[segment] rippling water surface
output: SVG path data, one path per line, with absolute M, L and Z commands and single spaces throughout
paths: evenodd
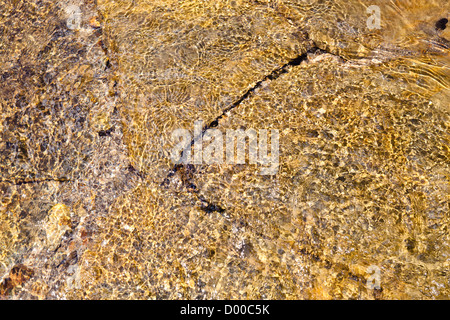
M 403 299 L 449 299 L 449 140 L 448 129 L 450 93 L 448 1 L 315 1 L 311 0 L 211 1 L 137 0 L 133 1 L 79 0 L 68 1 L 0 0 L 0 278 L 0 298 L 11 299 Z M 175 165 L 170 156 L 175 144 L 171 134 L 179 128 L 192 131 L 196 120 L 223 133 L 235 129 L 279 130 L 279 164 L 275 175 L 261 175 L 259 164 L 198 164 Z

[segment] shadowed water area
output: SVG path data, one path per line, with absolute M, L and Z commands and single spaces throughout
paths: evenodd
M 450 299 L 449 176 L 450 29 L 448 0 L 350 1 L 295 0 L 227 1 L 169 0 L 99 1 L 0 0 L 0 299 Z M 224 134 L 231 129 L 279 130 L 279 159 L 275 175 L 261 175 L 261 164 L 251 164 L 247 154 L 245 164 L 221 163 L 176 164 L 170 156 L 177 142 L 171 136 L 176 129 L 188 129 L 196 142 L 212 128 Z M 369 25 L 374 13 L 368 7 L 379 7 L 380 26 Z M 194 133 L 194 122 L 202 120 L 204 132 Z

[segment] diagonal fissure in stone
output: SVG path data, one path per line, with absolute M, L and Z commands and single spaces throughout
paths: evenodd
M 315 53 L 319 51 L 324 52 L 316 46 L 314 46 L 308 50 L 304 53 L 294 58 L 265 76 L 260 80 L 255 83 L 255 85 L 250 88 L 241 96 L 234 102 L 224 109 L 221 114 L 208 124 L 203 127 L 201 134 L 191 140 L 189 147 L 193 146 L 197 140 L 203 137 L 207 130 L 218 126 L 220 120 L 228 113 L 237 107 L 250 97 L 251 97 L 256 90 L 262 87 L 265 82 L 275 80 L 284 74 L 288 73 L 290 67 L 299 65 L 303 62 L 308 60 L 308 54 Z M 167 176 L 161 184 L 161 186 L 167 185 L 172 177 L 185 165 L 181 164 L 175 164 Z M 195 190 L 195 185 L 189 180 L 188 184 L 192 187 L 190 188 Z M 182 152 L 180 159 L 182 158 L 183 154 Z M 217 209 L 212 211 L 218 211 Z
M 45 178 L 43 179 L 28 179 L 8 180 L 0 180 L 0 183 L 6 183 L 16 185 L 31 184 L 49 182 L 72 182 L 72 180 L 71 179 L 63 178 Z
M 308 62 L 310 54 L 320 55 L 327 54 L 338 58 L 342 63 L 346 63 L 350 61 L 364 59 L 362 58 L 358 58 L 350 60 L 336 54 L 325 48 L 322 48 L 311 39 L 307 38 L 311 41 L 311 47 L 304 53 L 294 58 L 265 76 L 260 80 L 258 81 L 234 102 L 224 109 L 220 115 L 218 116 L 208 124 L 203 127 L 201 134 L 193 138 L 190 143 L 189 148 L 193 146 L 195 142 L 202 138 L 208 129 L 214 128 L 219 125 L 219 121 L 231 111 L 240 105 L 246 100 L 253 95 L 256 90 L 262 87 L 268 81 L 273 81 L 279 78 L 281 75 L 289 73 L 291 67 L 297 66 L 304 62 Z M 169 182 L 171 177 L 173 177 L 185 165 L 181 164 L 175 164 L 167 176 L 161 184 L 161 186 L 166 186 Z M 191 189 L 195 190 L 195 185 L 190 179 L 188 184 Z M 179 159 L 182 159 L 184 153 L 182 153 Z
M 320 48 L 313 42 L 313 45 L 305 52 L 292 59 L 280 67 L 274 70 L 255 83 L 255 85 L 250 88 L 240 97 L 234 102 L 224 109 L 221 114 L 208 124 L 203 127 L 201 134 L 191 140 L 189 148 L 193 146 L 198 139 L 202 138 L 208 129 L 214 128 L 218 126 L 220 120 L 228 113 L 239 106 L 246 100 L 253 95 L 256 90 L 260 88 L 268 81 L 273 81 L 279 78 L 281 75 L 289 73 L 291 67 L 297 66 L 307 61 L 310 54 L 327 54 L 328 52 Z M 187 187 L 190 192 L 194 194 L 201 203 L 201 210 L 207 213 L 217 212 L 225 217 L 224 213 L 225 209 L 220 206 L 209 201 L 201 195 L 193 179 L 191 172 L 195 171 L 194 165 L 175 164 L 167 176 L 161 184 L 161 186 L 166 186 L 170 183 L 170 179 L 177 173 L 181 173 L 183 186 Z M 183 154 L 182 152 L 180 159 L 182 158 Z

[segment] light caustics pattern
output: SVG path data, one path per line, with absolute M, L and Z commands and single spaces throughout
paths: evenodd
M 448 1 L 399 1 L 239 0 L 229 1 L 169 0 L 99 1 L 0 0 L 0 299 L 448 299 L 450 294 L 449 271 L 449 107 L 450 97 Z M 207 148 L 208 128 L 224 134 L 233 130 L 278 133 L 278 163 L 275 175 L 260 175 L 261 164 L 251 162 L 246 148 L 244 163 L 220 162 L 177 163 L 171 156 L 177 141 L 171 138 L 176 130 L 189 130 L 192 147 L 202 137 Z M 199 120 L 203 125 L 196 135 L 192 129 Z

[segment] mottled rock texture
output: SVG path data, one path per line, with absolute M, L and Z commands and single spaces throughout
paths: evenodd
M 447 1 L 340 1 L 203 1 L 193 0 L 77 1 L 0 0 L 0 298 L 7 299 L 384 299 L 448 299 L 450 294 L 449 271 L 449 78 L 449 29 L 444 23 L 450 7 Z M 178 129 L 192 130 L 199 119 L 207 130 L 266 129 L 279 131 L 279 165 L 275 175 L 260 175 L 260 164 L 175 164 L 170 156 L 175 143 L 171 134 Z M 380 7 L 380 29 L 368 28 L 369 5 Z M 369 285 L 378 274 L 379 288 Z

